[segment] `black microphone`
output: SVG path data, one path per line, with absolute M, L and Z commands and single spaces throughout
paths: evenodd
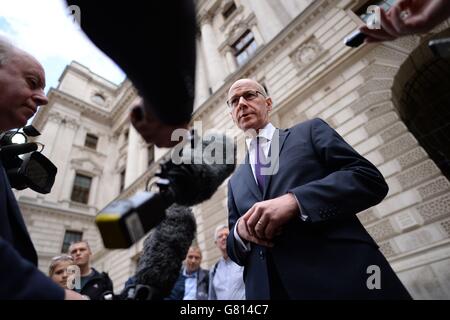
M 39 146 L 35 143 L 31 142 L 32 143 L 13 144 L 1 147 L 0 150 L 0 156 L 3 158 L 7 158 L 14 157 L 18 155 L 24 154 L 36 151 L 38 147 Z
M 147 238 L 144 242 L 143 252 L 138 265 L 135 276 L 135 284 L 125 289 L 126 293 L 122 294 L 122 298 L 140 300 L 160 300 L 169 295 L 179 275 L 180 270 L 189 248 L 193 241 L 196 233 L 196 222 L 193 214 L 190 208 L 184 206 L 172 205 L 166 211 L 166 217 Z
M 235 148 L 234 141 L 221 134 L 211 134 L 202 139 L 201 143 L 196 143 L 195 139 L 190 142 L 194 144 L 186 145 L 183 149 L 175 147 L 172 159 L 161 165 L 161 171 L 157 175 L 160 179 L 156 182 L 161 191 L 157 193 L 153 192 L 140 192 L 128 199 L 118 200 L 113 202 L 100 211 L 95 220 L 101 234 L 105 248 L 127 248 L 144 236 L 150 230 L 161 222 L 164 218 L 168 207 L 174 203 L 186 206 L 191 206 L 202 202 L 210 198 L 227 177 L 235 170 Z

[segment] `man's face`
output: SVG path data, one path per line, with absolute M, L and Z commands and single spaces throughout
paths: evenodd
M 186 259 L 186 270 L 189 274 L 198 270 L 200 266 L 202 257 L 200 251 L 196 248 L 190 248 L 187 254 Z
M 71 255 L 74 260 L 75 264 L 79 266 L 83 266 L 89 263 L 91 252 L 87 244 L 83 242 L 79 242 L 81 243 L 76 243 L 71 245 L 69 254 Z
M 17 53 L 6 60 L 4 64 L 0 66 L 0 131 L 4 131 L 25 126 L 28 120 L 36 113 L 38 106 L 47 104 L 48 100 L 44 93 L 45 83 L 45 73 L 41 65 L 32 57 L 23 53 Z
M 235 82 L 230 89 L 228 95 L 228 101 L 234 101 L 236 105 L 229 107 L 231 108 L 230 112 L 233 119 L 236 124 L 241 130 L 246 131 L 250 129 L 258 130 L 264 127 L 269 122 L 269 112 L 272 108 L 272 102 L 270 98 L 264 97 L 257 83 L 249 79 L 242 79 Z
M 227 237 L 228 237 L 229 232 L 228 228 L 224 228 L 220 230 L 219 230 L 218 234 L 217 232 L 216 244 L 220 251 L 221 250 L 222 252 L 226 252 Z

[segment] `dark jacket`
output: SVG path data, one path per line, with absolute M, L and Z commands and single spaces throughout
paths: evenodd
M 108 274 L 104 272 L 100 273 L 92 267 L 94 273 L 93 277 L 89 279 L 81 289 L 80 294 L 88 296 L 91 300 L 103 300 L 103 295 L 107 292 L 113 293 L 113 284 Z
M 196 300 L 208 300 L 209 278 L 209 271 L 201 268 L 197 272 L 197 289 Z M 179 276 L 170 294 L 165 300 L 183 300 L 184 295 L 185 291 L 185 281 L 186 277 L 183 274 L 184 266 L 180 272 Z
M 410 297 L 378 247 L 357 218 L 357 213 L 379 203 L 387 195 L 388 187 L 383 177 L 376 167 L 356 152 L 340 135 L 321 119 L 314 119 L 284 130 L 279 130 L 279 172 L 266 177 L 263 193 L 257 187 L 247 156 L 246 163 L 237 168 L 228 185 L 228 202 L 230 231 L 234 228 L 236 221 L 257 202 L 278 197 L 290 192 L 294 194 L 299 202 L 303 213 L 309 217 L 309 221 L 304 221 L 299 217 L 290 221 L 284 226 L 281 234 L 275 238 L 273 248 L 251 244 L 250 252 L 244 252 L 231 231 L 227 241 L 228 254 L 233 261 L 244 266 L 244 276 L 247 299 L 280 299 L 279 291 L 282 299 L 400 299 Z M 369 289 L 367 283 L 371 275 L 369 266 L 379 266 L 381 280 L 381 289 Z
M 17 203 L 0 159 L 0 300 L 7 299 L 15 299 L 19 300 L 28 299 L 64 299 L 64 290 L 45 275 L 37 269 L 37 255 L 27 230 Z

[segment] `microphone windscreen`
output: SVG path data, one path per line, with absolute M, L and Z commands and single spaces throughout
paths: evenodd
M 182 155 L 183 163 L 170 170 L 169 177 L 171 181 L 176 203 L 186 206 L 192 206 L 200 203 L 210 198 L 224 181 L 235 170 L 235 145 L 234 141 L 225 135 L 216 133 L 207 135 L 193 148 L 185 148 Z
M 167 296 L 177 280 L 182 263 L 195 236 L 196 230 L 196 222 L 193 214 L 190 208 L 174 204 L 166 210 L 166 217 L 150 234 L 144 242 L 143 252 L 138 264 L 136 272 L 136 277 L 137 283 L 155 288 L 159 290 L 162 296 Z

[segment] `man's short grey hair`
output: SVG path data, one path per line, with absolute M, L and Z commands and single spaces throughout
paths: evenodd
M 224 224 L 221 224 L 217 226 L 214 233 L 214 240 L 217 240 L 218 235 L 219 231 L 223 230 L 224 229 L 228 229 L 228 225 Z
M 13 53 L 16 49 L 12 43 L 7 39 L 4 37 L 0 36 L 0 66 L 4 65 L 8 59 L 12 56 Z
M 70 245 L 68 249 L 68 253 L 70 254 L 70 251 L 73 246 L 73 245 L 81 243 L 87 244 L 86 245 L 88 249 L 88 250 L 92 252 L 92 251 L 90 247 L 89 242 L 86 240 L 78 240 L 80 241 L 75 241 L 70 243 Z

